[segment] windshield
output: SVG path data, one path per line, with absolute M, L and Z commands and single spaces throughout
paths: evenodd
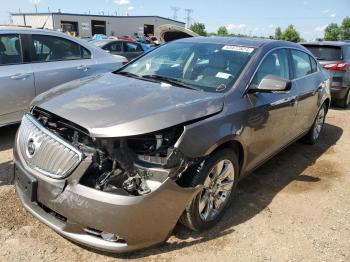
M 313 45 L 315 46 L 309 45 L 304 46 L 319 60 L 324 60 L 328 61 L 341 60 L 341 48 L 336 46 L 325 46 Z
M 137 77 L 151 79 L 162 82 L 168 79 L 173 81 L 170 83 L 178 83 L 198 89 L 211 92 L 225 91 L 230 88 L 238 77 L 244 66 L 250 58 L 254 49 L 249 47 L 219 44 L 182 42 L 173 42 L 160 47 L 137 60 L 126 67 L 117 73 Z

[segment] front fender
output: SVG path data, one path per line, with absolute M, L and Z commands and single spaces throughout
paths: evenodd
M 224 112 L 222 113 L 195 123 L 185 126 L 185 130 L 175 145 L 182 153 L 188 157 L 195 158 L 204 157 L 209 155 L 216 149 L 223 144 L 230 141 L 238 141 L 245 150 L 244 145 L 246 145 L 250 135 L 249 128 L 247 129 L 245 113 L 241 112 L 228 115 Z

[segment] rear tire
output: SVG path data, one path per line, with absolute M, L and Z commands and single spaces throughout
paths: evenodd
M 343 108 L 347 108 L 350 104 L 350 87 L 347 92 L 345 97 L 341 100 L 337 101 L 336 105 L 339 107 Z
M 319 110 L 317 115 L 312 126 L 309 131 L 307 135 L 303 138 L 303 142 L 307 144 L 313 145 L 314 144 L 317 142 L 323 129 L 326 115 L 327 111 L 327 107 L 325 103 L 324 103 Z
M 233 200 L 237 185 L 239 170 L 238 157 L 235 151 L 231 149 L 223 149 L 216 152 L 206 160 L 202 168 L 194 175 L 189 180 L 190 186 L 204 185 L 203 190 L 197 194 L 191 202 L 186 208 L 180 219 L 181 223 L 190 229 L 196 231 L 201 231 L 206 230 L 216 225 Z

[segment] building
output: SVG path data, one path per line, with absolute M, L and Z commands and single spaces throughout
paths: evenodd
M 150 34 L 154 35 L 155 28 L 161 25 L 170 24 L 185 27 L 185 23 L 167 18 L 156 16 L 109 16 L 101 15 L 79 14 L 75 14 L 56 12 L 58 13 L 15 13 L 11 14 L 12 24 L 19 26 L 28 26 L 34 28 L 42 28 L 56 30 L 69 33 L 82 38 L 90 38 L 96 34 L 104 34 L 108 36 L 119 36 L 139 34 L 142 33 L 146 35 Z

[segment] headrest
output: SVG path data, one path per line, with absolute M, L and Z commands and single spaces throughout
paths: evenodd
M 275 68 L 276 66 L 276 57 L 273 55 L 268 56 L 266 59 L 265 58 L 263 65 L 264 63 L 264 68 Z
M 209 63 L 210 66 L 213 67 L 222 69 L 226 68 L 227 63 L 226 65 L 227 60 L 226 60 L 225 56 L 219 53 L 214 53 L 211 57 Z

